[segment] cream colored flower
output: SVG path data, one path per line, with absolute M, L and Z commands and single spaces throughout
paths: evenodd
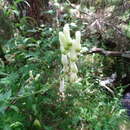
M 64 33 L 63 32 L 59 32 L 59 36 L 60 46 L 63 48 L 64 48 L 64 50 L 69 50 L 72 45 L 72 42 L 69 42 Z M 63 50 L 62 48 L 62 52 Z
M 66 50 L 65 50 L 63 45 L 60 45 L 60 49 L 62 54 L 66 54 Z
M 78 61 L 78 57 L 77 57 L 80 53 L 81 49 L 81 45 L 80 43 L 81 39 L 81 35 L 80 31 L 77 31 L 75 34 L 75 39 L 72 39 L 70 35 L 70 31 L 69 24 L 66 24 L 63 29 L 63 32 L 59 32 L 60 49 L 61 51 L 61 61 L 63 65 L 62 72 L 63 72 L 62 79 L 60 81 L 60 86 L 59 90 L 60 92 L 64 92 L 65 88 L 64 89 L 65 85 L 65 81 L 70 81 L 71 83 L 75 82 L 79 82 L 79 79 L 77 75 L 78 71 L 78 70 L 76 63 L 77 59 Z
M 81 49 L 81 42 L 80 44 L 81 40 L 81 35 L 80 31 L 77 31 L 75 34 L 76 38 L 75 43 L 75 48 L 78 53 Z
M 63 71 L 66 75 L 69 71 L 69 66 L 63 66 Z
M 65 84 L 64 86 L 64 80 L 63 78 L 60 82 L 60 86 L 59 90 L 61 93 L 65 91 L 65 86 L 64 88 Z
M 78 73 L 78 69 L 77 66 L 75 62 L 71 62 L 70 65 L 70 71 L 76 73 Z
M 70 43 L 72 46 L 72 40 L 70 36 L 70 31 L 69 24 L 65 24 L 64 29 L 63 27 L 63 32 L 69 44 Z
M 62 64 L 65 66 L 69 65 L 68 64 L 68 60 L 67 55 L 62 54 L 61 59 Z
M 66 38 L 63 32 L 59 32 L 59 36 L 60 46 L 63 46 L 65 48 L 67 46 L 66 42 L 67 44 Z
M 70 74 L 70 82 L 72 83 L 77 81 L 78 79 L 77 74 L 72 72 Z
M 78 61 L 77 60 L 77 54 L 73 48 L 70 52 L 69 56 L 71 61 L 74 62 Z

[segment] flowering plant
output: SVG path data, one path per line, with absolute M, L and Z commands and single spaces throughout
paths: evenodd
M 64 29 L 63 27 L 63 32 L 59 32 L 60 49 L 61 51 L 61 60 L 63 67 L 62 71 L 63 73 L 60 83 L 60 92 L 63 92 L 64 90 L 64 81 L 69 81 L 70 83 L 77 82 L 78 82 L 78 78 L 79 79 L 77 75 L 78 71 L 78 69 L 76 63 L 78 59 L 78 55 L 80 54 L 81 46 L 81 35 L 80 31 L 75 32 L 75 39 L 72 39 L 70 35 L 70 31 L 69 24 L 65 24 Z

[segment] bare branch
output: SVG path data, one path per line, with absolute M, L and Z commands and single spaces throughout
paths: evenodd
M 107 51 L 102 48 L 92 48 L 91 50 L 83 53 L 84 54 L 88 54 L 97 53 L 107 56 L 118 56 L 126 58 L 130 58 L 130 51 L 126 51 L 122 52 L 120 51 Z

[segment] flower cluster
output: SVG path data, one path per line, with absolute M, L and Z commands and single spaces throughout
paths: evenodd
M 81 42 L 80 44 L 81 39 L 81 35 L 80 31 L 77 31 L 75 34 L 75 39 L 72 39 L 70 35 L 70 31 L 69 24 L 66 24 L 63 29 L 63 32 L 59 32 L 60 49 L 61 51 L 61 61 L 63 65 L 63 70 L 62 70 L 64 74 L 64 75 L 61 80 L 60 87 L 60 91 L 64 91 L 64 80 L 67 80 L 71 82 L 71 83 L 79 81 L 78 80 L 78 75 L 77 77 L 78 69 L 76 63 L 78 59 L 78 54 L 80 54 L 81 46 Z

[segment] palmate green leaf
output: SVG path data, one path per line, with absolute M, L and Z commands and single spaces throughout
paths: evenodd
M 13 110 L 18 113 L 19 112 L 19 108 L 17 106 L 13 105 L 12 105 L 9 107 Z
M 9 85 L 9 86 L 16 82 L 16 80 L 17 80 L 19 76 L 18 73 L 12 73 L 7 76 L 7 77 L 0 79 L 0 84 Z
M 4 101 L 9 99 L 10 98 L 12 94 L 11 90 L 9 90 L 9 91 L 3 94 L 4 93 L 0 94 L 0 101 Z
M 17 128 L 22 126 L 24 125 L 20 122 L 15 122 L 11 124 L 10 127 L 13 128 Z
M 10 98 L 12 94 L 11 90 L 7 91 L 9 92 L 1 93 L 0 96 L 0 113 L 3 113 L 3 115 L 5 111 L 8 106 L 8 103 L 7 105 L 9 98 L 10 100 Z
M 32 64 L 34 63 L 30 64 L 27 64 L 22 67 L 19 69 L 19 73 L 21 73 L 23 78 L 25 77 L 23 76 L 29 76 L 29 71 L 32 71 L 33 69 L 33 72 L 38 72 L 38 68 L 39 68 L 38 64 Z
M 8 75 L 7 73 L 1 72 L 0 71 L 0 76 L 3 76 L 4 77 Z
M 3 128 L 3 130 L 11 130 L 11 129 L 7 123 Z
M 2 103 L 4 104 L 0 104 L 1 108 L 0 106 L 0 114 L 4 114 L 6 109 L 8 106 L 6 103 Z

